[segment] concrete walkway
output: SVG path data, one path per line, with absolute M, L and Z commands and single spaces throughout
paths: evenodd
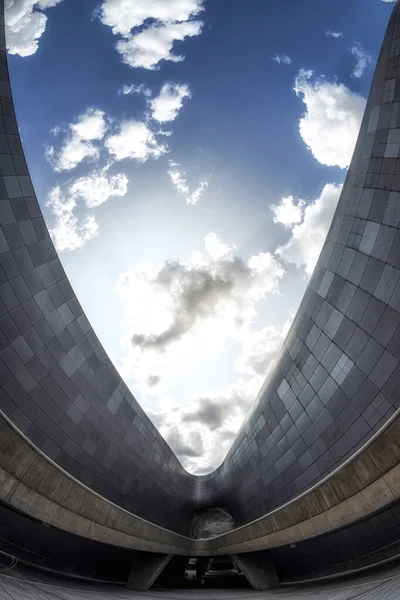
M 268 600 L 398 600 L 400 596 L 400 565 L 396 567 L 377 573 L 360 576 L 351 580 L 334 581 L 316 586 L 283 587 L 279 591 L 269 592 L 253 592 L 249 590 L 178 590 L 146 592 L 147 593 L 130 592 L 120 587 L 103 586 L 70 580 L 57 580 L 41 574 L 14 570 L 7 573 L 0 573 L 0 600 L 153 600 L 257 600 L 262 598 Z

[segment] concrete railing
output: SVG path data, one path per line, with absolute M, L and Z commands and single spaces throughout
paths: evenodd
M 196 540 L 175 533 L 148 522 L 121 508 L 91 490 L 66 472 L 33 445 L 0 411 L 0 500 L 14 508 L 49 525 L 92 540 L 135 550 L 168 554 L 201 556 L 250 552 L 285 545 L 323 534 L 366 517 L 400 498 L 400 417 L 397 412 L 389 423 L 353 457 L 320 483 L 290 502 L 259 519 L 222 535 L 206 540 Z

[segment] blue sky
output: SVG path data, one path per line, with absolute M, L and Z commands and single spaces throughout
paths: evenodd
M 15 104 L 24 146 L 36 191 L 63 264 L 94 329 L 136 397 L 189 470 L 201 474 L 219 465 L 276 357 L 313 268 L 335 208 L 357 134 L 380 45 L 393 3 L 380 0 L 252 0 L 248 2 L 233 0 L 6 0 L 7 44 Z

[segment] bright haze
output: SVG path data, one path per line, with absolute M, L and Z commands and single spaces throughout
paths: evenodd
M 251 0 L 6 0 L 6 23 L 9 63 L 19 124 L 35 188 L 56 247 L 84 310 L 122 377 L 188 471 L 199 474 L 214 470 L 222 461 L 276 358 L 311 274 L 335 209 L 357 136 L 379 48 L 393 3 L 380 0 Z

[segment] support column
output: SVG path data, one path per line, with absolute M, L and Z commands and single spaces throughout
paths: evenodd
M 163 587 L 174 588 L 179 588 L 183 586 L 185 581 L 185 576 L 186 568 L 188 564 L 189 560 L 189 556 L 173 556 L 171 560 L 166 567 L 163 572 L 160 578 L 160 582 Z
M 208 557 L 198 557 L 197 560 L 196 574 L 196 578 L 197 580 L 201 580 L 209 568 L 211 561 L 212 560 Z
M 167 565 L 172 557 L 172 555 L 167 555 L 152 553 L 141 552 L 136 555 L 133 561 L 129 577 L 126 586 L 129 589 L 139 591 L 148 591 L 150 588 Z
M 231 555 L 232 560 L 243 573 L 249 582 L 255 590 L 263 591 L 280 588 L 280 584 L 275 567 L 268 550 L 261 551 Z

